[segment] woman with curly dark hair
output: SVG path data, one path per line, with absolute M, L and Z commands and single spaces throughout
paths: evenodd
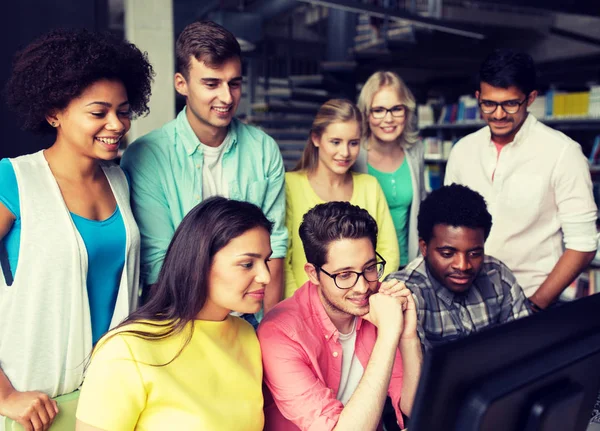
M 39 38 L 16 55 L 6 92 L 8 104 L 21 117 L 24 130 L 55 134 L 55 141 L 48 149 L 20 157 L 0 160 L 0 239 L 8 257 L 3 263 L 0 283 L 0 431 L 9 418 L 19 423 L 27 430 L 47 430 L 60 410 L 57 421 L 74 420 L 74 407 L 64 408 L 51 398 L 65 395 L 69 400 L 82 383 L 84 365 L 93 345 L 104 333 L 124 319 L 137 304 L 139 271 L 139 233 L 130 209 L 127 178 L 113 160 L 117 157 L 120 141 L 129 129 L 132 116 L 147 114 L 153 71 L 145 55 L 134 45 L 108 34 L 93 33 L 85 30 L 55 30 Z

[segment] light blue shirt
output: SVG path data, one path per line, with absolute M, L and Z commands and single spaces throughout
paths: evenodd
M 167 249 L 176 229 L 186 214 L 202 200 L 202 172 L 204 159 L 201 143 L 193 131 L 186 117 L 185 107 L 174 120 L 138 139 L 129 146 L 122 157 L 121 165 L 130 178 L 132 207 L 141 235 L 141 275 L 143 283 L 152 284 L 156 282 Z M 228 198 L 250 202 L 260 207 L 268 219 L 274 223 L 271 239 L 272 258 L 285 258 L 288 234 L 285 225 L 285 210 L 284 167 L 280 151 L 275 141 L 261 130 L 233 119 L 229 127 L 228 135 L 222 145 L 226 145 L 223 156 L 223 179 L 228 188 Z

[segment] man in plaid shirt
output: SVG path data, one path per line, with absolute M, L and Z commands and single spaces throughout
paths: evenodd
M 453 184 L 433 191 L 421 204 L 418 219 L 419 246 L 422 256 L 412 261 L 402 270 L 391 274 L 387 277 L 403 281 L 413 294 L 417 312 L 419 337 L 425 348 L 463 337 L 487 327 L 497 325 L 529 315 L 530 311 L 525 294 L 510 269 L 500 261 L 484 254 L 484 245 L 492 225 L 492 219 L 482 195 L 462 185 Z

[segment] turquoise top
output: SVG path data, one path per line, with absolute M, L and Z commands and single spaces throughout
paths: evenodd
M 377 179 L 382 188 L 388 204 L 396 232 L 400 253 L 400 265 L 405 266 L 408 262 L 408 218 L 413 197 L 413 190 L 410 170 L 407 161 L 405 157 L 400 167 L 391 173 L 380 171 L 367 164 L 368 173 Z
M 126 239 L 125 226 L 118 205 L 113 214 L 105 220 L 100 221 L 92 220 L 71 213 L 74 224 L 81 236 L 87 250 L 88 260 L 87 287 L 90 309 L 93 343 L 97 342 L 100 337 L 108 331 L 112 318 L 125 259 Z M 17 272 L 20 243 L 21 223 L 19 194 L 16 176 L 12 165 L 8 159 L 1 159 L 0 164 L 0 201 L 16 218 L 10 230 L 2 240 L 6 248 L 10 269 L 13 277 Z
M 141 234 L 141 281 L 146 285 L 155 283 L 168 247 L 176 229 L 188 212 L 203 200 L 202 187 L 204 157 L 201 143 L 188 122 L 185 107 L 174 120 L 138 139 L 126 148 L 121 161 L 122 168 L 130 177 L 132 209 Z M 286 256 L 288 237 L 284 219 L 286 214 L 284 179 L 284 165 L 279 147 L 273 139 L 258 128 L 247 125 L 234 118 L 229 126 L 228 134 L 223 143 L 222 172 L 229 198 L 252 203 L 260 207 L 268 219 L 274 223 L 271 236 L 272 258 L 282 258 Z

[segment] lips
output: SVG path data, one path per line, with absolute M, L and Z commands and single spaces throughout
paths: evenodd
M 369 304 L 369 296 L 366 295 L 364 296 L 347 298 L 348 300 L 349 301 L 356 305 L 360 307 L 363 307 Z
M 472 276 L 458 275 L 452 275 L 452 274 L 447 276 L 447 278 L 451 280 L 453 283 L 458 284 L 468 284 L 468 283 L 472 278 Z
M 263 299 L 265 294 L 265 289 L 259 289 L 251 292 L 247 292 L 246 295 L 256 299 Z

